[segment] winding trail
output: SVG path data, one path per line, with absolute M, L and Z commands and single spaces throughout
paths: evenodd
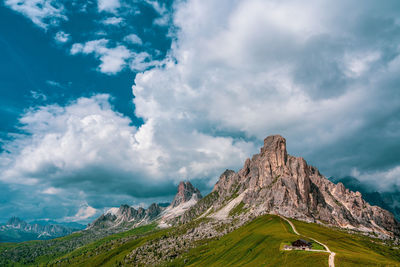
M 334 261 L 335 253 L 331 251 L 327 245 L 316 240 L 316 239 L 306 236 L 302 235 L 305 237 L 311 239 L 321 245 L 326 249 L 326 252 L 330 253 L 329 257 L 328 262 L 329 267 L 335 267 Z M 279 215 L 281 218 L 288 222 L 292 229 L 293 229 L 294 233 L 300 236 L 299 232 L 296 229 L 292 222 L 286 218 L 280 215 Z M 312 250 L 310 251 L 314 251 L 316 250 Z

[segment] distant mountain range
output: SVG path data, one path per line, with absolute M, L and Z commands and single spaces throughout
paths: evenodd
M 339 178 L 331 177 L 328 179 L 335 183 L 342 183 L 345 187 L 354 192 L 359 191 L 362 195 L 365 200 L 372 205 L 376 205 L 393 213 L 397 220 L 400 221 L 400 192 L 396 190 L 391 192 L 387 191 L 381 192 L 374 190 L 374 188 L 363 183 L 354 177 L 350 176 Z
M 48 220 L 39 220 L 28 223 L 17 217 L 11 217 L 6 224 L 0 226 L 0 242 L 19 242 L 31 240 L 43 240 L 50 239 L 67 235 L 85 228 L 85 226 L 74 222 L 68 223 L 62 223 L 54 221 Z
M 202 197 L 199 190 L 193 186 L 190 182 L 181 182 L 178 186 L 178 191 L 174 199 L 171 204 L 167 203 L 152 203 L 147 209 L 140 207 L 137 209 L 128 205 L 124 204 L 119 207 L 112 208 L 110 209 L 94 221 L 88 225 L 88 230 L 97 230 L 106 229 L 116 231 L 128 230 L 139 226 L 148 224 L 154 221 L 159 221 L 159 224 L 163 227 L 168 227 L 167 221 L 181 215 L 191 207 L 197 203 Z

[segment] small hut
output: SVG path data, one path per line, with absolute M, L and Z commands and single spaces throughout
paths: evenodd
M 307 249 L 311 249 L 311 244 L 312 246 L 311 242 L 308 242 L 302 239 L 299 239 L 297 240 L 293 242 L 292 241 L 292 246 L 293 248 L 306 250 Z

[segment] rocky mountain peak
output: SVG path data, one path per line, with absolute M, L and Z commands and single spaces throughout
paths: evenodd
M 162 211 L 162 209 L 158 204 L 154 203 L 150 205 L 146 211 L 146 215 L 150 221 L 151 220 L 152 220 L 158 216 Z
M 200 191 L 196 188 L 188 181 L 185 182 L 181 181 L 178 186 L 178 191 L 172 203 L 171 202 L 171 207 L 175 207 L 183 203 L 188 201 L 194 197 L 197 201 L 198 200 L 202 198 Z
M 264 139 L 264 145 L 261 149 L 260 154 L 263 155 L 269 160 L 270 164 L 274 165 L 274 166 L 278 167 L 286 165 L 288 157 L 287 151 L 286 148 L 286 139 L 279 135 L 272 135 Z
M 353 192 L 345 188 L 343 184 L 334 184 L 324 177 L 315 167 L 311 166 L 302 158 L 289 155 L 286 149 L 286 139 L 279 135 L 271 135 L 264 140 L 264 144 L 259 153 L 246 160 L 242 169 L 237 172 L 227 170 L 221 175 L 219 180 L 216 184 L 210 197 L 214 200 L 206 205 L 196 205 L 183 216 L 183 222 L 203 213 L 210 208 L 215 211 L 224 210 L 215 217 L 224 218 L 229 214 L 229 209 L 242 202 L 252 215 L 256 216 L 268 213 L 280 214 L 284 216 L 311 222 L 318 222 L 350 229 L 356 229 L 368 232 L 379 232 L 385 235 L 400 234 L 400 224 L 396 221 L 391 213 L 376 206 L 372 206 L 363 199 L 360 192 Z
M 142 207 L 136 209 L 133 207 L 126 204 L 122 204 L 119 208 L 112 208 L 88 225 L 88 229 L 112 229 L 117 232 L 117 231 L 124 230 L 141 225 L 146 224 L 158 218 L 162 212 L 165 208 L 153 203 L 146 209 Z
M 14 217 L 11 217 L 8 221 L 6 225 L 15 226 L 22 226 L 27 224 L 26 222 L 17 217 L 13 216 Z

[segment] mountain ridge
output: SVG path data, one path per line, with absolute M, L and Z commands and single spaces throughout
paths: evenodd
M 68 226 L 61 223 L 50 223 L 46 224 L 34 223 L 28 223 L 18 217 L 13 216 L 8 220 L 6 224 L 0 226 L 0 242 L 18 242 L 32 240 L 41 240 L 55 238 L 71 234 L 71 233 L 82 230 L 82 228 Z
M 195 204 L 199 200 L 202 198 L 201 192 L 188 181 L 181 181 L 178 186 L 176 195 L 171 203 L 167 207 L 164 202 L 163 204 L 152 203 L 147 209 L 140 207 L 136 209 L 126 204 L 122 204 L 119 208 L 112 208 L 107 211 L 88 225 L 87 229 L 100 229 L 113 228 L 119 231 L 130 229 L 138 226 L 148 224 L 159 219 L 161 227 L 167 227 L 171 225 L 163 222 L 166 220 L 174 218 L 182 214 L 186 210 Z
M 379 207 L 368 204 L 362 197 L 361 192 L 353 192 L 345 188 L 342 183 L 334 184 L 322 175 L 317 168 L 308 165 L 304 158 L 288 155 L 286 148 L 286 139 L 279 135 L 265 137 L 264 144 L 259 153 L 246 160 L 242 169 L 237 172 L 228 169 L 221 175 L 212 192 L 202 200 L 206 199 L 210 201 L 200 201 L 190 210 L 183 214 L 179 220 L 183 222 L 189 221 L 196 217 L 206 213 L 213 213 L 234 201 L 229 210 L 225 210 L 225 215 L 236 206 L 243 202 L 244 208 L 248 209 L 246 216 L 251 217 L 269 213 L 282 215 L 291 218 L 366 232 L 377 232 L 385 236 L 400 235 L 400 226 L 391 213 Z
M 243 168 L 236 172 L 232 170 L 224 171 L 210 193 L 203 198 L 197 189 L 185 182 L 180 182 L 174 201 L 166 207 L 154 203 L 146 209 L 133 207 L 126 205 L 110 209 L 92 223 L 93 227 L 88 228 L 75 236 L 18 246 L 0 251 L 0 262 L 40 262 L 44 255 L 48 255 L 48 260 L 42 262 L 62 266 L 69 266 L 74 262 L 81 266 L 100 263 L 130 265 L 136 266 L 149 265 L 185 266 L 191 262 L 207 262 L 220 259 L 234 264 L 238 257 L 243 264 L 260 255 L 265 255 L 265 259 L 257 263 L 264 264 L 266 260 L 276 257 L 281 264 L 286 263 L 286 252 L 281 252 L 280 245 L 293 241 L 298 236 L 286 237 L 282 236 L 290 233 L 282 218 L 284 217 L 301 229 L 300 233 L 325 243 L 335 252 L 341 261 L 345 258 L 347 263 L 365 264 L 371 261 L 378 264 L 390 264 L 399 257 L 396 250 L 400 248 L 398 223 L 390 212 L 369 204 L 363 199 L 361 193 L 347 190 L 342 183 L 335 184 L 326 179 L 315 167 L 311 166 L 302 158 L 289 155 L 286 150 L 286 141 L 281 135 L 266 137 L 261 151 L 245 161 Z M 227 244 L 229 239 L 233 240 L 234 250 L 229 259 L 214 254 L 216 250 L 226 255 L 231 248 Z M 316 262 L 317 253 L 302 253 L 305 257 L 301 263 Z M 36 255 L 34 260 L 29 254 L 24 254 L 26 247 Z M 275 238 L 269 239 L 272 228 L 277 229 Z M 262 245 L 257 252 L 252 253 L 252 248 Z M 43 250 L 43 245 L 53 249 L 49 251 Z M 339 238 L 333 248 L 331 241 Z M 272 243 L 275 247 L 266 254 Z M 342 237 L 346 245 L 342 247 Z
M 400 192 L 395 190 L 393 191 L 382 191 L 380 192 L 376 190 L 371 186 L 368 185 L 361 182 L 356 178 L 351 176 L 339 177 L 341 178 L 330 177 L 329 180 L 336 184 L 340 182 L 347 188 L 353 191 L 359 191 L 362 195 L 365 200 L 372 205 L 375 205 L 380 207 L 391 212 L 395 217 L 397 221 L 400 221 Z

